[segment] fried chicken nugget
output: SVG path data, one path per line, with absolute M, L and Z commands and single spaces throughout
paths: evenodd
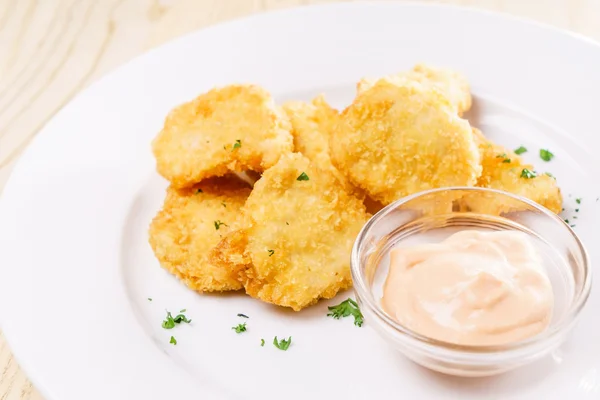
M 327 104 L 323 96 L 319 96 L 308 103 L 300 101 L 293 101 L 285 103 L 283 107 L 291 122 L 292 128 L 292 134 L 294 138 L 294 149 L 310 159 L 314 164 L 323 169 L 329 169 L 336 170 L 331 161 L 329 154 L 329 140 L 335 121 L 339 116 L 338 112 Z
M 318 96 L 309 103 L 298 101 L 288 102 L 282 106 L 291 121 L 294 140 L 294 147 L 296 152 L 300 152 L 309 159 L 312 163 L 320 168 L 331 171 L 340 181 L 348 191 L 353 193 L 359 197 L 364 199 L 364 194 L 358 190 L 348 182 L 346 178 L 333 164 L 330 157 L 329 140 L 334 126 L 339 118 L 339 112 L 327 104 L 323 96 Z
M 167 117 L 163 129 L 154 140 L 152 145 L 157 164 L 157 170 L 177 188 L 188 187 L 208 177 L 221 176 L 232 171 L 252 170 L 261 172 L 275 164 L 281 155 L 293 151 L 293 141 L 290 122 L 281 108 L 275 105 L 269 93 L 259 87 L 250 85 L 232 85 L 214 89 L 172 110 Z
M 448 69 L 434 67 L 423 64 L 418 64 L 409 71 L 386 76 L 378 79 L 362 79 L 357 85 L 357 92 L 363 92 L 374 86 L 377 81 L 382 80 L 395 84 L 404 85 L 408 82 L 415 81 L 423 85 L 440 91 L 456 108 L 459 115 L 469 110 L 472 104 L 472 98 L 468 81 L 463 75 L 455 71 Z
M 479 130 L 474 129 L 474 137 L 480 151 L 483 169 L 482 174 L 479 178 L 476 186 L 501 190 L 522 196 L 534 201 L 556 213 L 560 213 L 563 201 L 560 189 L 555 179 L 545 174 L 536 174 L 532 165 L 524 164 L 522 158 L 504 147 L 490 142 Z M 518 203 L 508 204 L 494 200 L 492 196 L 474 196 L 467 198 L 467 203 L 471 211 L 492 213 L 497 214 L 518 209 Z
M 318 167 L 301 154 L 284 156 L 274 167 L 267 170 L 256 184 L 244 207 L 248 226 L 227 236 L 213 252 L 213 262 L 227 268 L 239 277 L 249 295 L 269 303 L 292 308 L 296 311 L 315 303 L 321 298 L 333 298 L 339 291 L 352 286 L 349 266 L 351 249 L 356 236 L 368 218 L 361 200 L 348 193 L 330 171 Z
M 428 189 L 449 186 L 473 186 L 481 172 L 480 157 L 469 123 L 457 116 L 455 109 L 446 98 L 436 91 L 419 84 L 399 85 L 380 80 L 373 87 L 357 95 L 353 103 L 343 112 L 330 140 L 331 157 L 334 164 L 354 184 L 363 189 L 374 199 L 384 204 L 388 204 L 404 196 Z
M 212 249 L 219 243 L 223 236 L 233 230 L 238 229 L 241 221 L 241 208 L 251 191 L 248 184 L 234 177 L 228 176 L 206 180 L 192 188 L 182 189 L 168 188 L 163 208 L 153 220 L 149 230 L 149 241 L 154 252 L 162 267 L 176 276 L 192 289 L 199 292 L 238 290 L 242 288 L 242 284 L 229 271 L 210 262 L 209 256 Z

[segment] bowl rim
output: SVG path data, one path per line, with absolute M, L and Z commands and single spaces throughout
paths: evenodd
M 397 333 L 404 335 L 423 344 L 453 352 L 476 354 L 505 353 L 535 346 L 545 342 L 551 342 L 575 321 L 588 300 L 591 291 L 592 277 L 589 254 L 579 237 L 574 231 L 562 218 L 545 207 L 525 197 L 501 190 L 488 188 L 461 186 L 436 188 L 418 192 L 401 198 L 386 206 L 370 218 L 360 231 L 355 240 L 351 255 L 351 273 L 355 291 L 359 300 L 369 311 Z M 361 256 L 360 251 L 366 235 L 372 227 L 382 221 L 390 211 L 408 202 L 423 196 L 442 192 L 463 191 L 479 192 L 504 195 L 528 205 L 555 221 L 560 223 L 574 239 L 581 254 L 581 260 L 584 276 L 581 291 L 577 292 L 566 316 L 551 328 L 529 338 L 512 343 L 499 345 L 464 345 L 431 338 L 416 332 L 404 326 L 386 314 L 380 305 L 373 297 L 366 280 L 361 271 Z

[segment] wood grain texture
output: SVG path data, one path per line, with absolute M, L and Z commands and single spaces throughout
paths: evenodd
M 214 23 L 262 11 L 330 1 L 283 0 L 0 0 L 0 193 L 18 157 L 37 133 L 54 114 L 80 91 L 112 69 L 149 49 L 178 36 Z M 577 32 L 600 40 L 600 2 L 596 0 L 556 0 L 534 1 L 512 0 L 447 0 L 443 2 L 499 11 L 533 19 Z M 0 332 L 0 400 L 42 400 L 42 396 L 38 393 L 19 368 Z

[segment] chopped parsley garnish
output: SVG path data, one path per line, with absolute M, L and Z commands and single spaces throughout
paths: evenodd
M 199 193 L 203 193 L 203 190 L 201 189 L 197 189 L 197 193 L 196 191 L 197 195 Z
M 556 179 L 554 175 L 548 172 L 545 172 L 544 174 L 554 179 Z
M 554 156 L 554 154 L 548 150 L 546 149 L 540 149 L 540 150 L 539 154 L 541 159 L 547 162 L 551 161 Z
M 336 319 L 339 319 L 343 317 L 347 317 L 351 315 L 354 317 L 354 325 L 361 327 L 363 323 L 363 316 L 361 312 L 358 307 L 358 305 L 355 301 L 350 298 L 337 305 L 328 307 L 328 311 L 332 311 L 326 315 L 331 316 Z
M 182 309 L 181 311 L 180 309 L 180 313 L 181 313 L 188 311 L 186 309 Z
M 232 150 L 232 151 L 241 147 L 241 140 L 236 140 L 236 143 L 233 145 Z
M 576 226 L 577 225 L 573 224 L 569 226 L 572 228 L 575 228 Z
M 238 313 L 237 316 L 239 317 L 246 318 L 250 318 L 246 315 L 241 313 Z
M 261 338 L 261 347 L 264 347 L 265 341 L 265 340 Z
M 243 324 L 239 324 L 236 326 L 232 327 L 233 331 L 234 329 L 237 334 L 244 332 L 247 330 L 245 321 Z
M 170 340 L 170 344 L 177 345 L 177 340 L 173 337 L 175 336 L 171 336 Z
M 186 316 L 182 314 L 178 314 L 177 316 L 173 318 L 173 319 L 176 324 L 180 324 L 182 322 L 189 323 L 187 324 L 191 323 L 192 320 L 187 318 Z
M 578 198 L 575 200 L 577 204 L 581 204 L 582 200 L 582 198 Z
M 529 179 L 537 177 L 537 173 L 526 168 L 524 168 L 521 172 L 521 178 L 524 178 Z
M 502 162 L 505 163 L 510 163 L 511 161 L 511 159 L 509 158 L 507 158 L 507 153 L 497 154 L 496 158 L 503 158 Z
M 274 250 L 268 250 L 269 256 L 270 257 L 274 254 Z
M 527 152 L 527 148 L 523 147 L 525 146 L 520 146 L 520 147 L 514 150 L 515 154 L 520 155 L 526 152 Z
M 219 220 L 215 221 L 214 220 L 214 225 L 216 230 L 220 230 L 219 229 L 221 225 L 228 226 L 228 225 L 224 223 Z
M 162 327 L 165 329 L 173 329 L 175 326 L 175 324 L 179 324 L 183 322 L 190 324 L 192 320 L 187 318 L 184 314 L 179 314 L 175 317 L 173 317 L 171 313 L 167 311 L 167 315 L 165 320 L 162 323 Z M 185 310 L 184 310 L 180 312 L 185 312 Z
M 575 208 L 575 212 L 579 212 L 580 210 L 578 207 L 576 210 Z
M 153 299 L 149 297 L 147 298 L 149 302 L 150 300 L 150 302 L 154 300 Z
M 565 223 L 569 224 L 569 220 L 567 219 L 563 220 L 565 221 Z
M 285 351 L 288 349 L 292 341 L 292 337 L 290 336 L 287 340 L 285 339 L 278 340 L 277 336 L 275 336 L 273 341 L 273 345 L 279 349 Z
M 575 219 L 579 218 L 576 216 L 571 217 L 574 219 Z
M 286 225 L 290 225 L 289 224 L 286 220 Z
M 171 329 L 175 327 L 175 323 L 173 318 L 170 312 L 167 312 L 167 316 L 165 320 L 162 323 L 162 327 L 165 329 Z
M 309 180 L 309 176 L 304 172 L 303 172 L 297 177 L 297 181 L 307 181 Z

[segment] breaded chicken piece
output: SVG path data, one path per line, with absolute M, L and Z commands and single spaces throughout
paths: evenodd
M 261 172 L 275 164 L 282 154 L 293 152 L 293 141 L 289 119 L 280 107 L 276 106 L 268 92 L 257 86 L 245 85 L 232 85 L 214 89 L 172 110 L 167 117 L 163 129 L 154 140 L 152 145 L 157 164 L 157 170 L 177 188 L 188 187 L 208 177 L 221 176 L 233 171 L 253 170 Z
M 455 109 L 444 96 L 417 83 L 406 85 L 393 84 L 386 81 L 379 81 L 371 88 L 357 95 L 353 103 L 343 112 L 330 140 L 331 157 L 334 164 L 355 185 L 363 189 L 375 200 L 388 204 L 404 196 L 424 190 L 448 186 L 473 186 L 481 172 L 480 157 L 469 123 L 457 116 Z
M 290 119 L 292 126 L 292 132 L 294 139 L 294 145 L 295 151 L 301 153 L 309 159 L 313 164 L 322 169 L 330 170 L 343 184 L 345 188 L 356 195 L 360 198 L 364 198 L 364 194 L 349 183 L 344 175 L 338 171 L 332 162 L 330 157 L 329 142 L 332 131 L 339 118 L 339 112 L 327 104 L 323 96 L 318 96 L 309 103 L 298 101 L 290 101 L 282 106 Z
M 483 169 L 482 174 L 478 179 L 477 186 L 501 190 L 522 196 L 534 201 L 556 213 L 560 213 L 562 209 L 562 195 L 555 179 L 547 174 L 536 174 L 533 165 L 525 164 L 521 158 L 512 151 L 491 142 L 478 130 L 474 128 L 474 137 L 480 151 Z M 495 213 L 518 209 L 517 203 L 511 205 L 493 200 L 493 196 L 487 196 L 483 198 L 474 196 L 468 199 L 467 204 L 472 211 Z
M 241 209 L 251 190 L 248 184 L 234 177 L 229 176 L 206 180 L 192 188 L 182 189 L 169 188 L 163 208 L 152 221 L 149 232 L 149 241 L 162 267 L 179 278 L 190 288 L 199 292 L 225 291 L 242 289 L 242 285 L 229 271 L 210 262 L 209 256 L 211 251 L 228 232 L 239 228 L 241 217 Z
M 440 91 L 456 108 L 459 115 L 469 110 L 472 104 L 472 100 L 469 83 L 463 75 L 455 71 L 448 69 L 434 67 L 423 64 L 418 64 L 412 70 L 391 75 L 376 79 L 362 79 L 357 85 L 357 91 L 360 93 L 365 91 L 372 87 L 380 79 L 388 82 L 400 85 L 404 85 L 408 82 L 415 81 L 429 88 L 433 88 Z
M 352 286 L 349 263 L 352 245 L 358 233 L 368 218 L 361 201 L 346 191 L 330 171 L 318 168 L 301 154 L 284 156 L 274 167 L 267 170 L 256 184 L 244 207 L 244 212 L 248 226 L 227 236 L 213 252 L 213 262 L 231 270 L 243 283 L 248 294 L 263 301 L 291 308 L 297 311 L 317 302 L 321 298 L 333 298 L 339 291 Z
M 339 113 L 328 105 L 321 95 L 310 102 L 294 101 L 284 103 L 283 108 L 292 123 L 292 134 L 294 138 L 294 150 L 301 153 L 312 161 L 317 166 L 324 169 L 336 169 L 334 168 L 329 155 L 329 140 L 335 121 L 338 117 Z

